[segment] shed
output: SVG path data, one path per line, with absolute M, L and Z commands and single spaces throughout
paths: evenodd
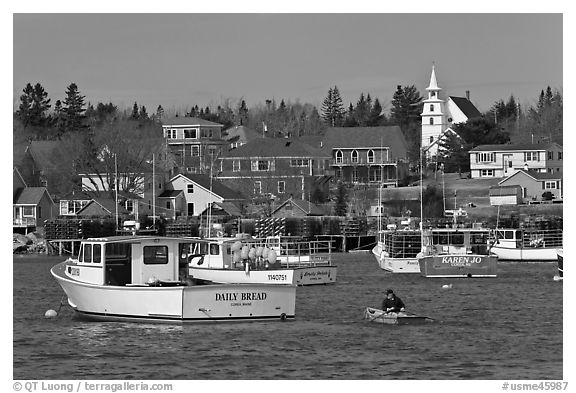
M 489 191 L 490 203 L 492 206 L 505 205 L 517 205 L 522 203 L 522 187 L 518 185 L 510 185 L 508 186 L 494 186 L 490 187 Z
M 324 215 L 323 211 L 319 207 L 314 204 L 310 202 L 299 199 L 290 198 L 284 202 L 274 210 L 272 211 L 271 215 L 276 218 L 287 217 L 295 217 L 316 216 L 320 216 Z

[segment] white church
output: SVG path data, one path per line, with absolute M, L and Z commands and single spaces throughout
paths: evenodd
M 428 98 L 423 101 L 422 124 L 422 136 L 421 145 L 428 157 L 433 157 L 437 155 L 439 146 L 438 143 L 444 135 L 450 132 L 454 132 L 451 128 L 452 125 L 466 122 L 472 118 L 483 116 L 469 99 L 469 91 L 466 91 L 466 97 L 460 97 L 450 96 L 445 100 L 440 97 L 440 91 L 442 90 L 438 85 L 435 73 L 435 68 L 433 64 L 429 85 L 426 89 L 428 93 Z

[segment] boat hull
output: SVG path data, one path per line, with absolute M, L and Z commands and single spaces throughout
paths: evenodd
M 495 245 L 490 250 L 491 253 L 497 256 L 499 260 L 504 261 L 555 261 L 557 258 L 556 248 L 508 248 Z
M 419 259 L 420 269 L 421 275 L 425 277 L 497 277 L 497 257 L 493 256 L 467 254 L 465 255 L 439 255 L 425 256 Z
M 390 313 L 386 314 L 383 310 L 375 309 L 377 308 L 367 307 L 365 311 L 364 318 L 371 322 L 394 325 L 413 325 L 429 323 L 435 321 L 432 319 L 424 316 L 420 316 L 402 312 L 396 313 Z
M 292 284 L 300 286 L 332 284 L 336 282 L 337 266 L 318 266 L 316 267 L 307 267 L 284 269 L 258 270 L 251 270 L 247 272 L 240 270 L 207 268 L 189 267 L 189 275 L 195 279 L 217 283 L 254 284 Z
M 557 257 L 558 271 L 560 280 L 563 280 L 563 249 L 558 249 L 557 252 Z
M 414 257 L 398 258 L 390 257 L 384 250 L 383 244 L 379 241 L 376 246 L 372 250 L 380 268 L 386 271 L 394 273 L 420 273 L 420 266 L 418 260 L 418 258 Z
M 295 319 L 295 309 L 296 285 L 281 285 L 273 286 L 260 284 L 242 285 L 166 286 L 105 286 L 79 282 L 67 277 L 65 270 L 68 262 L 63 262 L 52 268 L 51 272 L 68 297 L 68 302 L 75 311 L 85 318 L 100 320 L 123 320 L 157 322 L 193 322 Z

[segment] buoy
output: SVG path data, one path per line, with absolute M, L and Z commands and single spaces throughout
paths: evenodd
M 255 260 L 256 256 L 256 249 L 254 248 L 250 248 L 250 249 L 248 253 L 248 258 L 252 260 Z
M 249 248 L 247 245 L 244 245 L 241 250 L 241 257 L 243 260 L 248 258 Z
M 233 243 L 230 249 L 234 252 L 235 251 L 240 251 L 242 247 L 242 243 L 239 241 L 237 241 Z
M 263 253 L 264 247 L 260 246 L 259 245 L 256 249 L 256 254 L 255 252 L 256 257 L 261 257 Z
M 270 251 L 267 256 L 267 258 L 270 264 L 274 264 L 276 261 L 277 256 L 275 250 L 270 250 Z
M 264 247 L 262 251 L 262 255 L 261 253 L 262 258 L 267 259 L 268 255 L 268 254 L 270 251 L 271 250 L 267 247 Z
M 561 281 L 563 278 L 558 275 L 555 275 L 553 278 L 554 281 Z
M 452 284 L 444 284 L 443 286 L 442 284 L 442 289 L 450 289 L 452 288 Z
M 56 318 L 57 316 L 57 312 L 55 310 L 51 309 L 50 309 L 45 312 L 45 318 L 49 319 Z
M 238 250 L 237 250 L 233 252 L 233 262 L 236 263 L 240 262 L 241 260 L 241 252 Z

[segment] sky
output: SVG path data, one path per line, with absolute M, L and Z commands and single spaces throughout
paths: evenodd
M 194 105 L 219 105 L 229 98 L 234 105 L 243 97 L 249 106 L 262 103 L 267 99 L 307 102 L 320 106 L 330 87 L 338 86 L 346 106 L 357 101 L 361 91 L 378 97 L 387 111 L 397 85 L 415 85 L 424 96 L 434 61 L 438 83 L 445 95 L 464 96 L 469 89 L 472 102 L 482 111 L 486 111 L 497 101 L 514 95 L 524 105 L 534 105 L 540 91 L 548 86 L 563 91 L 563 14 L 438 14 L 13 14 L 13 102 L 16 107 L 25 83 L 42 83 L 52 100 L 63 99 L 68 85 L 74 81 L 90 103 L 111 102 L 122 108 L 131 108 L 135 100 L 151 113 L 161 104 L 165 109 L 182 110 Z

